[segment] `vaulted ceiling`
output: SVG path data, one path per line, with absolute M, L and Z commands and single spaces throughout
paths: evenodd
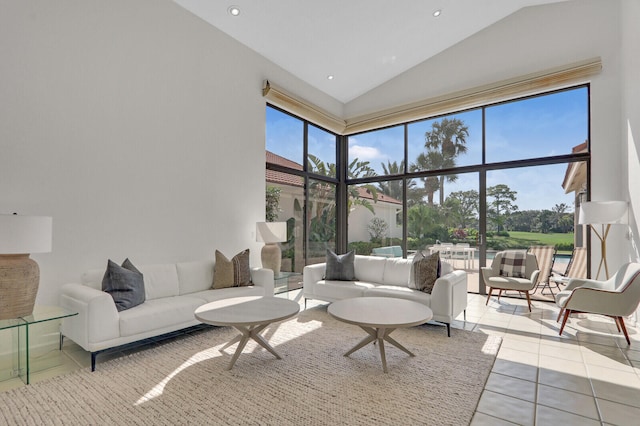
M 566 0 L 314 0 L 173 0 L 181 6 L 319 90 L 344 103 L 348 102 L 522 8 Z M 237 16 L 230 12 L 237 7 Z

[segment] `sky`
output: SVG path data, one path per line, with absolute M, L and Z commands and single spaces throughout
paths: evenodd
M 487 107 L 485 111 L 486 135 L 486 159 L 487 163 L 569 154 L 574 146 L 584 142 L 588 136 L 588 90 L 584 87 Z M 506 184 L 517 193 L 517 204 L 520 210 L 551 209 L 555 204 L 566 203 L 573 210 L 573 194 L 565 194 L 562 185 L 567 165 L 563 164 L 492 171 L 487 173 L 487 187 L 501 183 Z M 395 161 L 399 164 L 404 157 L 404 130 L 402 125 L 390 128 L 356 135 L 349 137 L 349 160 L 357 159 L 369 162 L 378 174 L 384 174 L 381 164 Z M 267 149 L 302 164 L 302 143 L 303 127 L 301 121 L 267 107 Z M 482 164 L 482 111 L 477 109 L 446 116 L 459 119 L 468 127 L 469 135 L 466 139 L 467 152 L 456 157 L 456 166 Z M 309 132 L 309 152 L 328 162 L 335 162 L 335 137 L 329 133 L 312 126 Z M 424 150 L 425 132 L 431 130 L 433 122 L 441 118 L 436 118 L 408 124 L 408 156 L 410 164 Z M 478 173 L 459 174 L 455 183 L 445 182 L 445 198 L 450 192 L 471 189 L 478 190 Z M 440 198 L 436 192 L 435 199 Z

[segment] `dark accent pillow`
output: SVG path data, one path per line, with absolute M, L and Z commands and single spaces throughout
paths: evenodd
M 430 255 L 424 251 L 418 250 L 414 256 L 409 279 L 409 288 L 416 289 L 416 276 L 415 272 L 416 268 L 416 263 L 424 259 Z M 439 252 L 435 252 L 438 254 L 437 273 L 437 278 L 441 277 L 441 260 L 439 256 Z
M 143 274 L 126 258 L 121 267 L 109 259 L 108 264 L 102 283 L 102 290 L 110 294 L 114 300 L 117 310 L 122 311 L 141 304 L 145 301 L 145 292 Z
M 249 263 L 250 255 L 250 250 L 246 249 L 236 255 L 230 260 L 223 254 L 216 249 L 215 256 L 214 276 L 213 279 L 212 288 L 217 289 L 241 286 L 247 286 L 251 285 L 250 267 Z
M 326 251 L 326 261 L 325 280 L 351 281 L 356 280 L 354 263 L 355 257 L 355 252 L 351 251 L 345 254 L 339 255 L 328 249 Z
M 431 294 L 439 273 L 439 266 L 440 262 L 439 253 L 436 252 L 423 258 L 414 263 L 415 285 L 418 290 Z

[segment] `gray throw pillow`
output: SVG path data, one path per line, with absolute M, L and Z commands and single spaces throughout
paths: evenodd
M 327 248 L 326 255 L 326 261 L 325 280 L 330 280 L 351 281 L 356 280 L 354 263 L 355 257 L 355 252 L 351 251 L 342 255 L 338 255 Z
M 438 276 L 439 254 L 440 253 L 436 252 L 414 263 L 415 271 L 415 281 L 416 289 L 431 294 Z
M 109 259 L 107 267 L 102 283 L 102 290 L 110 294 L 114 300 L 117 310 L 122 311 L 141 304 L 145 301 L 145 292 L 143 274 L 126 258 L 121 267 Z

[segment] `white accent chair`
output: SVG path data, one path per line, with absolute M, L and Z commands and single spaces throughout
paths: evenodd
M 560 309 L 557 322 L 564 313 L 564 317 L 559 332 L 561 336 L 569 316 L 573 313 L 588 313 L 604 315 L 613 318 L 618 330 L 624 333 L 627 342 L 630 346 L 630 339 L 623 318 L 634 313 L 640 303 L 640 263 L 628 263 L 621 266 L 614 276 L 605 281 L 586 279 L 571 279 L 566 288 L 555 296 L 556 303 Z
M 534 289 L 536 285 L 539 272 L 535 255 L 531 253 L 526 253 L 525 266 L 525 278 L 509 277 L 500 275 L 500 271 L 502 258 L 505 252 L 497 252 L 494 258 L 491 267 L 482 267 L 481 271 L 484 282 L 489 288 L 486 305 L 491 297 L 494 289 L 499 289 L 498 301 L 503 291 L 508 290 L 514 290 L 521 293 L 525 293 L 529 309 L 531 311 L 530 291 Z

